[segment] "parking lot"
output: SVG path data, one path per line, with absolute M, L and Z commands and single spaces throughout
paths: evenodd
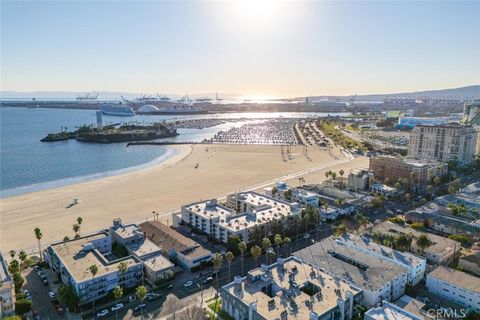
M 60 284 L 55 274 L 49 269 L 42 269 L 42 270 L 49 282 L 48 286 L 44 286 L 40 278 L 33 268 L 29 268 L 23 271 L 23 275 L 25 279 L 25 283 L 24 288 L 30 292 L 32 299 L 32 310 L 35 310 L 38 315 L 37 319 L 49 319 L 53 320 L 58 319 L 65 319 L 65 315 L 62 315 L 57 312 L 54 305 L 49 297 L 49 291 L 56 291 L 56 289 Z

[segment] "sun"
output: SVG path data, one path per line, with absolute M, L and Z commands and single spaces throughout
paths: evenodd
M 276 20 L 278 20 L 281 15 L 285 13 L 284 8 L 286 4 L 280 1 L 264 0 L 238 0 L 236 1 L 232 1 L 232 8 L 236 17 L 241 20 L 247 26 L 256 27 L 256 28 L 270 25 Z

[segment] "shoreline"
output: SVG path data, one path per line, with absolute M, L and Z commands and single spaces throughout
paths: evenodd
M 0 200 L 6 199 L 31 193 L 53 189 L 59 188 L 86 182 L 130 173 L 163 164 L 180 153 L 182 148 L 177 146 L 164 145 L 166 152 L 153 160 L 145 163 L 128 167 L 101 172 L 89 174 L 82 176 L 78 176 L 60 179 L 58 180 L 48 181 L 2 190 L 0 192 Z
M 162 215 L 162 221 L 171 222 L 171 213 L 180 210 L 181 206 L 196 201 L 215 198 L 240 190 L 252 189 L 262 192 L 263 188 L 280 180 L 284 180 L 293 186 L 298 185 L 298 177 L 305 177 L 307 183 L 319 183 L 325 179 L 324 171 L 342 169 L 347 172 L 352 169 L 368 165 L 368 158 L 346 159 L 339 149 L 312 150 L 306 158 L 301 146 L 293 146 L 290 159 L 282 158 L 279 146 L 257 145 L 177 145 L 178 153 L 158 165 L 127 173 L 56 188 L 0 199 L 1 214 L 0 237 L 0 249 L 6 250 L 23 248 L 34 252 L 36 248 L 36 241 L 33 231 L 34 227 L 39 227 L 43 234 L 42 243 L 44 247 L 49 243 L 60 240 L 65 236 L 73 237 L 72 226 L 78 217 L 82 217 L 84 221 L 81 227 L 82 235 L 109 227 L 114 218 L 120 218 L 126 223 L 137 223 L 152 218 L 152 210 Z M 74 199 L 78 199 L 78 203 L 70 208 L 66 208 Z

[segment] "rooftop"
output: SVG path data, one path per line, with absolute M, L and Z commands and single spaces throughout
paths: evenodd
M 92 241 L 103 240 L 107 241 L 109 237 L 107 234 L 102 232 L 93 235 L 54 244 L 51 246 L 57 255 L 63 262 L 77 282 L 81 282 L 86 280 L 90 280 L 92 276 L 89 270 L 90 265 L 97 265 L 98 268 L 97 277 L 114 272 L 118 272 L 118 265 L 122 262 L 126 262 L 128 267 L 141 263 L 141 262 L 131 256 L 124 258 L 110 261 L 102 254 L 95 249 L 87 249 Z
M 340 237 L 336 240 L 358 247 L 362 247 L 377 254 L 394 260 L 406 265 L 414 267 L 425 263 L 425 259 L 408 252 L 402 252 L 376 243 L 367 236 L 359 236 L 352 234 L 346 234 L 342 237 Z
M 257 268 L 248 273 L 257 275 L 261 278 L 253 282 L 249 277 L 241 278 L 241 283 L 233 282 L 224 286 L 223 289 L 246 305 L 256 302 L 256 312 L 266 319 L 280 319 L 282 314 L 286 312 L 289 319 L 310 319 L 310 313 L 309 304 L 311 304 L 311 310 L 319 315 L 321 315 L 337 306 L 338 299 L 346 299 L 347 290 L 354 295 L 359 294 L 360 290 L 323 272 L 314 269 L 310 266 L 293 257 L 285 259 L 283 265 L 277 263 L 269 266 L 264 269 Z
M 141 231 L 136 224 L 129 224 L 131 225 L 124 226 L 122 225 L 117 228 L 111 228 L 117 235 L 123 239 L 127 239 L 135 236 L 136 237 L 140 236 L 143 237 L 143 235 Z
M 141 259 L 146 256 L 156 253 L 160 254 L 161 252 L 161 248 L 160 248 L 155 244 L 151 241 L 149 239 L 142 239 L 142 240 L 134 242 L 135 243 L 127 243 L 126 245 L 132 252 L 136 256 Z M 142 233 L 142 238 L 143 238 L 143 234 Z
M 155 244 L 160 247 L 166 252 L 173 250 L 191 258 L 199 257 L 211 254 L 211 252 L 196 242 L 184 236 L 175 230 L 158 221 L 148 221 L 139 225 L 148 238 L 150 240 Z
M 166 269 L 175 267 L 174 266 L 174 265 L 170 260 L 165 257 L 161 255 L 158 255 L 145 260 L 144 259 L 144 264 L 152 270 L 156 272 L 156 271 L 160 271 Z
M 463 288 L 473 292 L 480 293 L 480 278 L 457 270 L 448 268 L 443 266 L 440 266 L 434 270 L 427 275 L 427 277 L 433 277 L 439 279 L 443 281 L 461 288 Z
M 480 266 L 480 256 L 478 255 L 467 255 L 469 256 L 464 256 L 459 259 L 476 264 L 479 268 Z
M 303 261 L 314 266 L 320 270 L 333 274 L 335 274 L 349 282 L 361 288 L 375 291 L 381 288 L 388 282 L 402 274 L 406 274 L 406 269 L 396 264 L 348 247 L 331 236 L 323 240 L 303 249 L 293 253 L 293 255 L 298 257 Z
M 197 202 L 184 206 L 185 209 L 205 218 L 206 219 L 212 219 L 224 217 L 233 214 L 233 210 L 221 205 L 216 202 L 218 201 L 214 200 L 210 200 Z
M 434 234 L 428 233 L 428 237 L 433 243 L 431 246 L 425 249 L 426 252 L 442 254 L 446 251 L 450 251 L 452 252 L 460 247 L 460 245 L 457 241 Z M 383 234 L 390 234 L 394 235 L 403 234 L 413 234 L 414 238 L 418 237 L 425 232 L 418 231 L 408 226 L 403 226 L 389 221 L 385 221 L 381 223 L 374 226 L 373 230 L 377 231 Z M 413 241 L 411 246 L 415 246 L 415 241 Z
M 386 320 L 423 320 L 424 318 L 423 316 L 419 316 L 406 311 L 399 307 L 394 304 L 390 303 L 386 301 L 383 301 L 382 307 L 377 307 L 369 309 L 365 314 L 365 319 Z

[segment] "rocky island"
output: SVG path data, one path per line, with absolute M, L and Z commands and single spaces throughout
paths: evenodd
M 44 142 L 53 142 L 71 139 L 75 139 L 78 141 L 96 143 L 114 143 L 121 142 L 144 141 L 170 137 L 178 135 L 176 128 L 172 125 L 164 122 L 160 122 L 147 125 L 127 124 L 106 126 L 102 128 L 98 128 L 91 126 L 84 125 L 80 127 L 76 131 L 70 132 L 63 131 L 59 133 L 50 133 L 40 141 Z

